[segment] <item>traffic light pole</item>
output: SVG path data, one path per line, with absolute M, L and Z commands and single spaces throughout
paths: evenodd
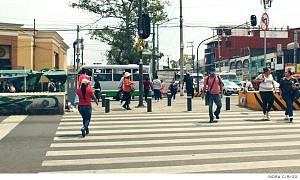
M 142 54 L 142 50 L 140 50 L 139 55 L 140 53 L 139 69 L 139 103 L 137 107 L 144 107 L 143 100 L 143 63 L 142 58 L 143 60 Z M 139 0 L 139 10 L 138 8 L 139 15 L 140 20 L 142 17 L 142 0 Z M 139 21 L 140 25 L 139 27 L 141 27 L 142 20 Z M 140 32 L 138 32 L 138 34 L 143 34 Z M 140 29 L 137 30 L 140 31 Z

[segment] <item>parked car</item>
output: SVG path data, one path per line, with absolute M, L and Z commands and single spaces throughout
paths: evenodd
M 241 87 L 239 86 L 235 83 L 231 81 L 228 81 L 224 80 L 223 83 L 224 83 L 223 90 L 223 94 L 226 95 L 237 94 L 241 91 Z

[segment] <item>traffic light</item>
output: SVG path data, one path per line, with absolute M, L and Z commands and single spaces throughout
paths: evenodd
M 251 26 L 256 26 L 257 24 L 257 19 L 255 15 L 251 15 L 251 19 L 250 17 L 251 21 Z
M 142 14 L 141 18 L 138 19 L 138 30 L 139 38 L 144 39 L 148 38 L 150 35 L 150 18 L 148 14 Z

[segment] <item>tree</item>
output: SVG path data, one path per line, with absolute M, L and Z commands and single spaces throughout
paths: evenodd
M 178 68 L 179 66 L 179 64 L 178 66 L 179 62 L 174 60 L 171 60 L 170 63 L 171 65 L 171 69 Z
M 135 48 L 135 40 L 137 37 L 137 33 L 138 11 L 139 0 L 78 0 L 72 3 L 72 7 L 81 9 L 100 15 L 100 19 L 108 19 L 112 22 L 115 22 L 116 26 L 112 27 L 107 25 L 100 29 L 94 29 L 90 30 L 91 39 L 97 39 L 111 46 L 111 49 L 107 51 L 108 64 L 118 64 L 137 63 L 139 59 L 138 55 Z M 168 2 L 161 2 L 161 0 L 143 0 L 144 2 L 143 7 L 146 13 L 147 11 L 151 17 L 151 21 L 158 22 L 163 21 L 167 19 L 167 14 L 164 10 Z

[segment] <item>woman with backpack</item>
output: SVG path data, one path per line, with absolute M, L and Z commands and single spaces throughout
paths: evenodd
M 258 76 L 254 81 L 255 83 L 259 83 L 259 93 L 261 97 L 262 101 L 263 116 L 263 120 L 270 120 L 270 117 L 269 112 L 271 109 L 273 105 L 275 97 L 274 96 L 273 92 L 275 89 L 275 85 L 274 80 L 269 68 L 265 67 L 267 68 L 263 68 L 263 73 Z
M 169 83 L 168 90 L 170 90 L 171 94 L 171 96 L 173 99 L 174 102 L 175 100 L 178 89 L 178 85 L 175 80 L 174 78 L 170 84 Z

